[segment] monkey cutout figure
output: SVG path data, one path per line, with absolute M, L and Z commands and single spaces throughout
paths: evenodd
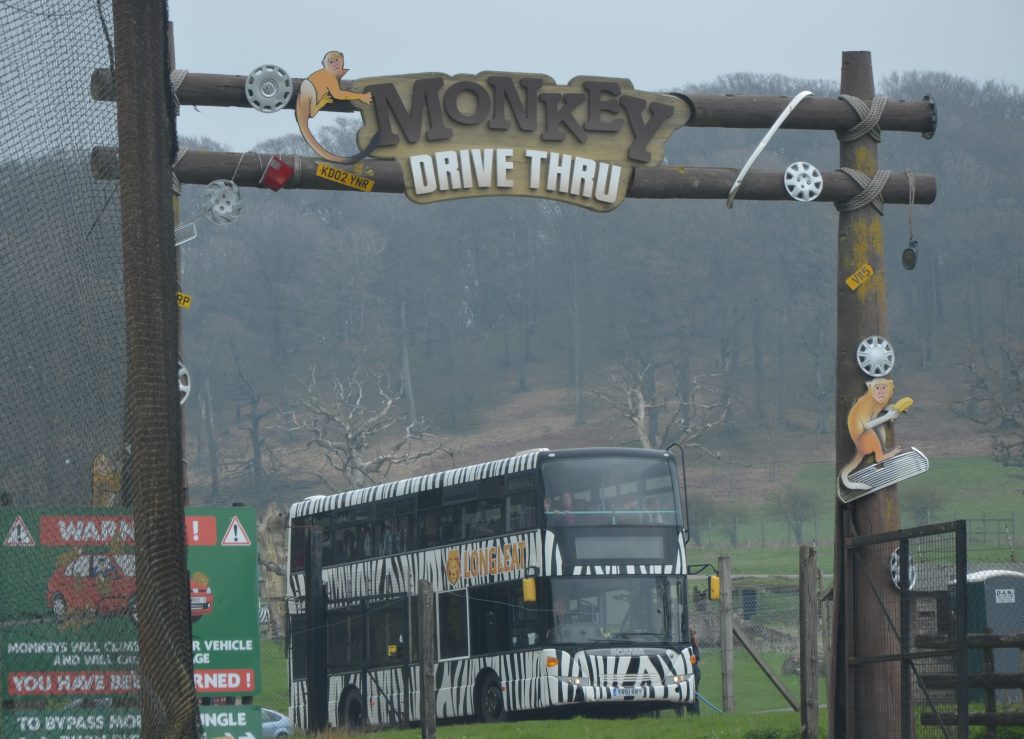
M 875 429 L 885 423 L 894 421 L 899 415 L 907 410 L 913 402 L 911 398 L 905 397 L 890 405 L 894 389 L 894 381 L 886 378 L 876 378 L 867 382 L 867 391 L 857 399 L 849 412 L 847 422 L 848 430 L 856 448 L 855 457 L 841 470 L 840 478 L 844 486 L 850 490 L 870 490 L 870 485 L 850 481 L 848 475 L 858 467 L 867 455 L 873 455 L 876 465 L 898 454 L 903 450 L 898 446 L 888 451 L 884 450 L 885 433 L 883 428 L 881 433 Z
M 374 139 L 366 149 L 351 157 L 342 157 L 329 151 L 319 143 L 310 130 L 309 122 L 323 107 L 337 100 L 351 100 L 369 105 L 373 102 L 372 93 L 361 93 L 341 88 L 341 80 L 348 70 L 344 66 L 344 55 L 337 51 L 329 51 L 322 59 L 323 68 L 314 72 L 300 84 L 295 109 L 295 116 L 304 140 L 322 158 L 335 163 L 352 164 L 368 155 L 376 145 L 378 139 Z

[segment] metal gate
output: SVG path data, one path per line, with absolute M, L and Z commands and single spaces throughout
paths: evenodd
M 966 523 L 962 520 L 847 539 L 845 601 L 847 605 L 846 654 L 846 736 L 873 739 L 881 737 L 967 737 L 967 701 L 966 594 Z M 861 711 L 870 702 L 881 702 L 884 710 Z

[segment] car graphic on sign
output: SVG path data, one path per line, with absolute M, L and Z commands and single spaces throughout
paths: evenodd
M 59 560 L 56 568 L 47 583 L 47 604 L 59 624 L 74 616 L 116 615 L 125 614 L 137 625 L 138 619 L 135 592 L 135 559 L 133 554 L 99 553 L 80 553 L 69 560 Z
M 190 577 L 190 598 L 191 620 L 195 622 L 205 615 L 211 613 L 214 599 L 208 576 L 202 572 L 195 572 Z

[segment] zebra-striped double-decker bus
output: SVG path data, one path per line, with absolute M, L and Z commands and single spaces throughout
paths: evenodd
M 438 719 L 472 716 L 493 722 L 513 713 L 565 706 L 581 709 L 602 705 L 626 709 L 651 709 L 695 701 L 687 622 L 685 532 L 674 458 L 659 450 L 603 448 L 555 451 L 533 450 L 505 459 L 298 502 L 291 507 L 288 584 L 290 700 L 293 721 L 304 727 L 384 725 L 419 721 L 422 678 L 418 583 L 430 582 L 434 607 L 435 705 Z

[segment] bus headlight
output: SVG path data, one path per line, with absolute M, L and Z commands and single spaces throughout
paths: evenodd
M 674 675 L 672 679 L 673 679 L 673 683 L 678 684 L 684 681 L 686 677 L 678 675 Z
M 574 676 L 559 678 L 563 681 L 575 687 L 591 686 L 591 682 L 588 676 L 576 675 L 578 676 Z

